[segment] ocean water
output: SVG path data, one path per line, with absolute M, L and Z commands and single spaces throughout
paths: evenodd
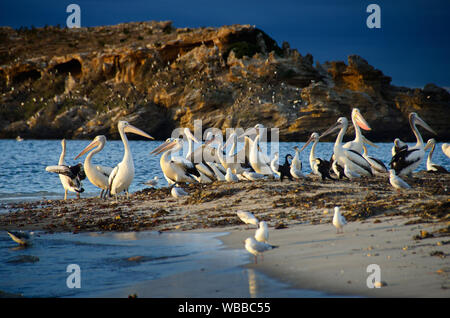
M 0 140 L 0 149 L 3 149 L 1 161 L 0 178 L 0 202 L 24 200 L 53 199 L 63 197 L 64 191 L 56 174 L 45 171 L 46 165 L 57 165 L 61 151 L 61 144 L 59 140 L 25 140 L 21 142 L 14 140 Z M 146 188 L 144 182 L 156 176 L 160 179 L 159 186 L 167 186 L 159 164 L 160 156 L 150 155 L 150 152 L 163 142 L 159 141 L 129 141 L 135 165 L 135 177 L 129 191 L 134 192 Z M 104 149 L 93 157 L 93 163 L 113 167 L 121 161 L 123 156 L 123 143 L 119 140 L 108 141 Z M 84 157 L 74 161 L 74 157 L 89 144 L 89 140 L 67 140 L 66 164 L 72 165 L 84 161 Z M 277 149 L 280 154 L 279 162 L 283 164 L 286 153 L 296 154 L 293 148 L 296 144 L 300 148 L 305 144 L 301 142 L 280 142 L 277 148 L 270 145 L 261 145 L 262 149 L 266 149 L 269 156 Z M 378 143 L 379 148 L 369 147 L 369 155 L 382 160 L 387 166 L 391 158 L 392 143 Z M 433 162 L 441 165 L 450 170 L 450 158 L 446 157 L 441 150 L 441 143 L 437 143 L 433 158 Z M 330 159 L 333 147 L 333 143 L 320 142 L 316 148 L 316 155 L 321 158 Z M 85 191 L 81 196 L 86 197 L 99 195 L 100 191 L 85 178 L 83 185 Z M 310 145 L 300 155 L 304 173 L 310 173 L 309 159 Z M 424 160 L 418 170 L 426 169 L 426 160 Z M 75 197 L 74 193 L 69 193 L 69 197 Z M 187 153 L 187 145 L 184 149 Z M 238 149 L 243 146 L 239 144 Z M 415 144 L 410 142 L 410 146 Z
M 226 249 L 218 238 L 222 233 L 161 233 L 156 232 L 104 233 L 60 233 L 52 234 L 37 232 L 33 237 L 33 244 L 26 248 L 20 248 L 10 239 L 5 231 L 0 231 L 0 291 L 32 297 L 103 297 L 113 290 L 125 289 L 133 292 L 133 286 L 138 283 L 158 280 L 165 277 L 196 271 L 212 263 L 221 265 L 212 267 L 220 274 L 227 276 L 237 290 L 230 291 L 230 297 L 329 297 L 325 294 L 295 289 L 271 280 L 260 273 L 241 267 L 253 259 L 243 248 L 236 250 Z M 26 140 L 19 142 L 12 140 L 0 140 L 0 146 L 3 151 L 0 173 L 0 204 L 16 201 L 62 198 L 64 193 L 57 175 L 45 171 L 45 166 L 57 164 L 61 150 L 60 140 Z M 134 192 L 146 187 L 143 182 L 157 176 L 161 179 L 159 186 L 167 186 L 159 165 L 159 157 L 148 154 L 162 141 L 130 141 L 135 167 L 135 177 L 129 191 Z M 114 166 L 123 159 L 123 146 L 121 141 L 108 141 L 102 152 L 94 156 L 94 162 L 103 165 Z M 75 164 L 74 157 L 90 142 L 85 140 L 67 140 L 66 164 Z M 369 154 L 382 160 L 387 165 L 390 159 L 392 143 L 378 143 L 379 148 L 369 147 Z M 70 274 L 66 270 L 69 264 L 77 264 L 81 270 L 81 288 L 68 288 L 66 281 Z M 284 162 L 284 156 L 288 153 L 295 154 L 294 145 L 302 147 L 304 143 L 281 142 L 277 150 L 281 155 L 280 162 Z M 441 152 L 441 144 L 437 144 L 432 161 L 450 169 L 450 160 Z M 320 143 L 316 149 L 316 155 L 329 160 L 334 143 Z M 99 191 L 85 179 L 83 197 L 99 195 Z M 309 147 L 300 155 L 305 173 L 309 173 Z M 425 169 L 425 161 L 419 169 Z M 204 295 L 200 297 L 213 297 L 213 295 Z M 6 208 L 0 213 L 8 213 Z M 176 294 L 181 297 L 190 295 Z

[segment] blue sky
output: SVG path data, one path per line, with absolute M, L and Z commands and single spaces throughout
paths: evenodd
M 174 0 L 157 1 L 151 0 L 106 1 L 72 0 L 68 1 L 58 0 L 18 0 L 0 2 L 0 25 L 7 25 L 16 28 L 23 26 L 65 25 L 67 16 L 66 7 L 73 2 L 81 7 L 81 26 L 111 25 L 124 22 L 158 20 L 172 20 L 176 27 L 219 26 L 233 24 L 252 24 L 263 30 L 277 41 L 280 46 L 284 40 L 288 42 L 302 54 L 311 53 L 318 62 L 341 60 L 346 61 L 349 54 L 359 54 L 386 75 L 391 76 L 393 85 L 413 87 L 422 87 L 428 83 L 434 83 L 440 86 L 450 87 L 450 1 L 445 0 L 411 1 L 397 0 L 393 1 L 305 0 L 238 1 Z M 381 29 L 369 29 L 366 25 L 367 16 L 366 9 L 370 3 L 377 3 L 381 9 Z

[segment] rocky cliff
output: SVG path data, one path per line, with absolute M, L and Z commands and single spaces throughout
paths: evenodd
M 352 54 L 347 61 L 315 63 L 310 53 L 303 55 L 284 42 L 281 47 L 263 31 L 250 25 L 236 25 L 217 28 L 173 28 L 171 21 L 133 23 L 98 27 L 74 29 L 52 27 L 13 30 L 7 27 L 0 28 L 0 138 L 13 138 L 19 135 L 26 138 L 92 138 L 100 133 L 112 138 L 118 138 L 116 124 L 119 119 L 124 119 L 161 139 L 168 137 L 174 127 L 193 127 L 194 120 L 202 119 L 204 128 L 215 127 L 224 130 L 230 127 L 248 128 L 262 122 L 266 127 L 279 127 L 281 140 L 304 140 L 314 131 L 322 132 L 342 116 L 350 116 L 352 107 L 358 107 L 374 130 L 365 135 L 373 141 L 393 141 L 393 136 L 408 140 L 414 140 L 407 120 L 409 112 L 416 111 L 438 133 L 437 140 L 450 140 L 450 93 L 430 83 L 423 90 L 392 86 L 390 78 L 370 65 L 361 57 Z

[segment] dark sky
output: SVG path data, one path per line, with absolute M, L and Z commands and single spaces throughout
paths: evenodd
M 151 0 L 106 1 L 80 0 L 43 0 L 39 1 L 27 0 L 6 1 L 2 0 L 0 4 L 0 25 L 7 25 L 16 28 L 23 26 L 65 25 L 67 16 L 66 7 L 73 2 L 81 6 L 81 26 L 110 25 L 125 22 L 157 20 L 172 20 L 175 27 L 217 26 L 235 24 L 252 24 L 263 30 L 281 45 L 283 41 L 287 41 L 303 55 L 310 53 L 320 62 L 335 60 L 347 61 L 347 55 L 358 54 L 385 74 L 392 77 L 392 83 L 399 86 L 422 87 L 428 83 L 434 83 L 440 86 L 450 87 L 450 1 L 430 0 L 426 1 L 404 0 L 378 1 L 321 0 L 264 0 L 242 1 L 170 0 L 159 1 Z M 372 3 L 377 3 L 381 8 L 381 29 L 369 29 L 366 25 L 366 20 L 370 13 L 366 13 L 366 7 Z

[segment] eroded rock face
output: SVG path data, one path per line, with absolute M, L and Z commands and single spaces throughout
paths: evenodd
M 203 129 L 214 127 L 224 130 L 231 127 L 249 128 L 259 123 L 280 129 L 280 140 L 305 140 L 314 131 L 322 132 L 334 123 L 339 116 L 350 116 L 352 107 L 358 107 L 374 130 L 365 134 L 372 141 L 392 141 L 394 136 L 407 140 L 414 140 L 408 124 L 408 114 L 414 110 L 436 131 L 440 140 L 449 139 L 450 95 L 447 91 L 429 83 L 422 90 L 391 86 L 391 79 L 359 56 L 351 55 L 347 61 L 316 63 L 310 54 L 303 55 L 285 43 L 280 47 L 263 31 L 248 25 L 235 25 L 218 28 L 173 28 L 171 21 L 132 23 L 73 30 L 52 27 L 28 30 L 14 30 L 10 28 L 0 28 L 0 52 L 7 52 L 0 56 L 0 138 L 12 138 L 18 135 L 28 138 L 91 138 L 101 133 L 111 138 L 119 138 L 116 126 L 118 120 L 125 119 L 156 137 L 164 140 L 176 126 L 193 128 L 194 120 L 201 119 Z

